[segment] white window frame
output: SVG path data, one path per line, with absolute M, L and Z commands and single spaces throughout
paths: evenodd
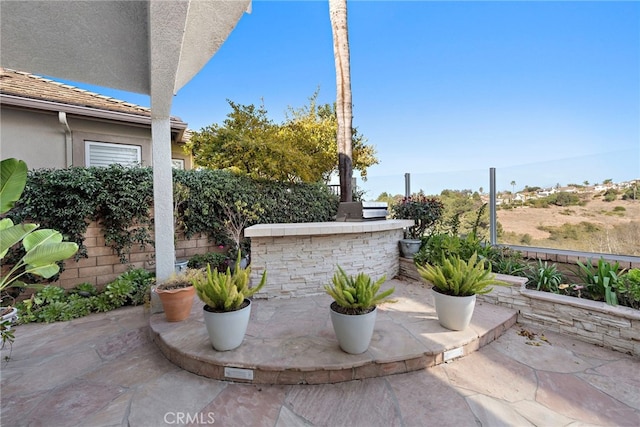
M 184 159 L 172 158 L 171 160 L 173 169 L 184 170 L 185 168 L 185 161 Z
M 105 167 L 111 164 L 120 164 L 126 167 L 141 165 L 141 148 L 139 145 L 119 144 L 85 140 L 85 166 L 87 167 L 96 166 Z M 108 148 L 115 151 L 119 149 L 124 150 L 135 150 L 135 160 L 126 162 L 124 161 L 112 161 L 106 164 L 103 163 L 99 164 L 91 164 L 91 147 L 101 147 Z

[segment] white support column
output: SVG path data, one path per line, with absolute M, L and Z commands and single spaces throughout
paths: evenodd
M 152 147 L 153 165 L 155 239 L 156 267 L 156 276 L 158 283 L 169 277 L 174 270 L 175 253 L 174 236 L 173 201 L 171 157 L 171 143 L 170 118 L 152 118 L 152 136 L 153 142 Z

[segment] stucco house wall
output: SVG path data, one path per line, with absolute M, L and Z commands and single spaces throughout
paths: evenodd
M 0 76 L 0 146 L 2 158 L 14 157 L 25 161 L 30 168 L 63 168 L 69 166 L 85 166 L 85 141 L 140 146 L 140 159 L 143 166 L 152 166 L 151 120 L 150 109 L 79 89 L 30 74 L 2 68 Z M 182 160 L 185 169 L 192 169 L 192 157 L 183 151 L 182 146 L 190 134 L 185 123 L 178 118 L 172 117 L 171 124 L 172 158 Z M 68 159 L 67 140 L 70 136 L 72 159 Z M 68 126 L 60 122 L 59 112 L 65 113 Z

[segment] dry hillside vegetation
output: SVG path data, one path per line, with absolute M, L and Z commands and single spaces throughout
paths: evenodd
M 588 202 L 583 206 L 551 206 L 547 208 L 519 207 L 512 209 L 500 209 L 497 213 L 497 219 L 504 231 L 499 241 L 506 243 L 594 252 L 640 255 L 640 200 L 617 200 L 607 203 L 599 197 Z

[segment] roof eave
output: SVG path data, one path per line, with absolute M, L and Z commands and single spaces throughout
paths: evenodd
M 92 118 L 138 124 L 151 125 L 151 116 L 133 114 L 115 111 L 94 108 L 62 103 L 51 101 L 35 99 L 0 93 L 0 104 L 32 109 L 48 111 L 64 112 L 70 114 Z M 170 117 L 171 128 L 182 131 L 187 128 L 187 123 L 175 117 Z

